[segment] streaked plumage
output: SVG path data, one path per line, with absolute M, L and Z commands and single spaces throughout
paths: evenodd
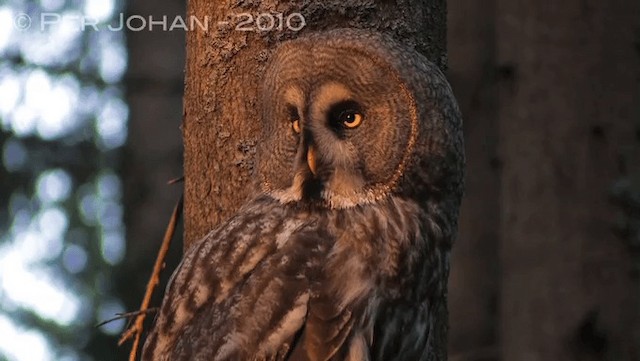
M 445 299 L 449 252 L 455 233 L 462 186 L 463 163 L 461 121 L 450 87 L 437 68 L 415 52 L 385 37 L 357 30 L 338 30 L 285 43 L 279 47 L 266 71 L 262 93 L 264 138 L 258 156 L 256 171 L 258 194 L 232 217 L 191 248 L 173 276 L 154 327 L 144 345 L 143 360 L 434 360 L 429 348 L 434 338 L 434 312 Z

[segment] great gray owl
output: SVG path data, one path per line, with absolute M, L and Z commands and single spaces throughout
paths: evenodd
M 449 265 L 449 251 L 456 232 L 458 211 L 461 199 L 464 162 L 461 119 L 453 94 L 443 74 L 423 56 L 385 36 L 357 30 L 335 30 L 284 42 L 276 49 L 264 75 L 261 93 L 263 134 L 257 155 L 255 174 L 257 194 L 229 219 L 192 247 L 172 277 L 154 326 L 143 349 L 143 360 L 431 360 L 430 349 L 434 341 L 435 311 L 445 297 Z

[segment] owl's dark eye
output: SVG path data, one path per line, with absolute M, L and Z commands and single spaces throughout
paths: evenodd
M 352 129 L 360 126 L 364 119 L 364 116 L 359 105 L 353 101 L 347 101 L 338 104 L 334 106 L 330 112 L 330 121 L 332 125 L 338 129 Z
M 359 126 L 362 122 L 363 118 L 362 114 L 361 114 L 354 110 L 347 110 L 340 114 L 339 119 L 338 119 L 341 124 L 347 128 L 355 128 Z

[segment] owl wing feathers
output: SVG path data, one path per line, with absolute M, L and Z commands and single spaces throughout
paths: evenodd
M 332 360 L 349 352 L 347 342 L 354 326 L 354 320 L 349 309 L 335 306 L 336 300 L 318 297 L 313 285 L 318 283 L 330 236 L 314 226 L 314 220 L 286 213 L 287 209 L 280 204 L 273 206 L 273 201 L 262 198 L 251 203 L 235 217 L 211 233 L 188 252 L 169 285 L 153 331 L 148 337 L 143 352 L 143 360 L 307 360 L 311 361 Z
M 428 349 L 429 339 L 432 334 L 429 309 L 431 306 L 425 303 L 419 304 L 412 304 L 409 303 L 390 306 L 381 311 L 378 318 L 374 336 L 376 343 L 371 351 L 373 359 L 390 361 L 401 360 L 423 360 L 430 355 L 424 351 Z
M 348 352 L 349 346 L 348 338 L 352 334 L 354 326 L 355 320 L 350 310 L 345 308 L 341 309 L 337 306 L 335 300 L 324 300 L 320 297 L 316 297 L 311 300 L 305 324 L 300 339 L 288 360 L 293 361 L 325 361 L 338 359 L 343 360 Z
M 176 343 L 172 350 L 174 356 L 171 360 L 187 359 L 185 349 L 193 348 L 193 354 L 208 360 L 230 360 L 269 359 L 289 348 L 296 334 L 303 324 L 306 316 L 309 297 L 309 286 L 307 278 L 289 274 L 284 260 L 276 254 L 269 254 L 259 266 L 229 293 L 229 297 L 218 303 L 213 299 L 198 310 L 190 321 L 182 327 Z

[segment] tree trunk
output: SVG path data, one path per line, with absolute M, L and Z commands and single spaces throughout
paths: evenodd
M 449 348 L 452 360 L 460 361 L 481 360 L 494 360 L 498 355 L 497 301 L 499 294 L 499 269 L 498 245 L 500 178 L 500 162 L 497 158 L 498 134 L 497 114 L 498 92 L 495 61 L 495 27 L 496 15 L 495 0 L 449 0 L 448 33 L 449 77 L 464 118 L 465 151 L 467 155 L 465 193 L 460 216 L 460 233 L 453 249 L 449 299 L 451 314 L 451 324 Z
M 125 83 L 129 108 L 128 140 L 123 152 L 123 181 L 127 246 L 126 258 L 117 268 L 114 284 L 127 310 L 138 309 L 173 207 L 180 197 L 181 185 L 168 186 L 167 181 L 182 175 L 182 147 L 179 130 L 182 112 L 183 76 L 185 54 L 184 49 L 185 34 L 181 31 L 161 31 L 161 26 L 156 25 L 155 31 L 128 31 L 127 38 L 129 61 Z M 169 19 L 184 15 L 185 7 L 183 3 L 176 1 L 137 0 L 127 2 L 127 14 L 148 17 L 158 20 L 165 16 Z M 163 273 L 161 283 L 156 290 L 152 304 L 159 305 L 163 296 L 166 282 L 177 262 L 181 253 L 178 246 L 173 248 L 166 261 L 168 271 Z M 118 352 L 128 353 L 128 347 L 119 347 Z M 125 359 L 123 354 L 121 358 L 109 355 L 109 359 Z M 154 317 L 147 317 L 148 322 Z
M 633 120 L 637 118 L 637 81 L 640 70 L 634 43 L 640 5 L 637 1 L 610 1 L 517 2 L 505 0 L 498 1 L 499 19 L 497 23 L 498 59 L 503 68 L 499 102 L 500 152 L 504 163 L 501 200 L 501 237 L 502 277 L 501 320 L 502 360 L 639 360 L 638 343 L 634 338 L 633 311 L 637 308 L 631 292 L 637 280 L 633 279 L 630 253 L 623 242 L 612 233 L 617 211 L 610 201 L 608 191 L 621 173 L 620 158 L 634 142 Z
M 184 51 L 179 51 L 184 43 L 184 33 L 180 31 L 159 31 L 132 31 L 127 34 L 127 42 L 130 60 L 126 78 L 127 100 L 130 110 L 128 141 L 124 150 L 124 187 L 128 246 L 126 262 L 128 267 L 138 268 L 143 262 L 147 267 L 139 268 L 146 271 L 123 274 L 124 278 L 137 277 L 135 283 L 130 280 L 124 284 L 145 285 L 172 209 L 180 196 L 180 186 L 167 186 L 168 181 L 181 175 L 181 145 L 179 131 L 182 106 L 181 102 L 183 78 Z M 159 4 L 152 0 L 142 0 L 129 3 L 128 13 L 153 17 L 156 21 L 166 15 L 169 20 L 184 15 L 184 7 L 178 2 L 163 2 Z M 136 308 L 140 300 L 136 300 Z
M 255 149 L 259 132 L 257 93 L 264 67 L 277 43 L 307 33 L 347 27 L 366 28 L 385 33 L 415 48 L 443 69 L 446 63 L 446 0 L 399 0 L 394 2 L 363 0 L 323 0 L 292 2 L 279 0 L 218 2 L 214 1 L 193 0 L 188 3 L 188 15 L 203 23 L 208 22 L 208 32 L 196 27 L 187 33 L 187 58 L 183 124 L 185 188 L 184 219 L 184 250 L 219 223 L 232 215 L 253 191 L 251 180 Z M 306 25 L 302 31 L 283 30 L 255 31 L 239 31 L 236 26 L 242 21 L 254 20 L 241 28 L 257 29 L 256 20 L 266 13 L 281 13 L 285 19 L 292 14 L 299 13 L 304 17 Z M 446 310 L 443 310 L 440 325 L 438 359 L 446 359 Z

